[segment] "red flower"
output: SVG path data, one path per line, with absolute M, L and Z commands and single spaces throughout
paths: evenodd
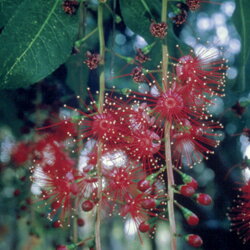
M 166 120 L 172 123 L 174 121 L 178 122 L 179 121 L 183 119 L 187 119 L 192 113 L 189 107 L 186 105 L 184 97 L 182 92 L 176 88 L 172 88 L 162 93 L 153 101 L 155 104 L 153 110 L 153 111 L 157 117 L 158 114 L 161 118 L 161 119 Z
M 112 150 L 113 148 L 117 148 L 122 139 L 129 130 L 129 128 L 125 126 L 121 113 L 123 111 L 109 107 L 112 106 L 116 106 L 113 104 L 108 102 L 108 98 L 106 99 L 107 105 L 105 104 L 102 112 L 99 112 L 95 104 L 95 101 L 92 102 L 92 106 L 87 107 L 88 112 L 84 112 L 71 107 L 65 105 L 65 107 L 78 112 L 81 116 L 78 119 L 78 126 L 80 127 L 81 137 L 82 140 L 87 139 L 94 139 L 99 141 L 103 143 L 103 150 L 106 151 Z
M 145 194 L 143 193 L 138 195 L 134 197 L 127 193 L 125 197 L 126 201 L 125 199 L 126 204 L 125 205 L 121 207 L 121 210 L 120 215 L 123 217 L 127 216 L 125 215 L 130 215 L 133 220 L 138 228 L 141 223 L 146 220 L 147 220 L 149 213 L 150 215 L 154 215 L 157 216 L 155 214 L 148 211 L 142 207 L 142 204 L 145 199 Z
M 56 119 L 54 117 L 53 120 L 49 119 L 44 122 L 44 126 L 35 130 L 49 134 L 49 136 L 55 140 L 60 142 L 65 140 L 70 137 L 73 137 L 77 135 L 77 132 L 75 124 L 68 119 L 60 121 L 56 123 L 52 122 Z
M 204 158 L 208 158 L 204 155 L 214 153 L 212 149 L 213 147 L 217 147 L 219 144 L 219 140 L 213 137 L 217 136 L 221 136 L 219 134 L 214 132 L 213 129 L 221 126 L 218 124 L 212 125 L 212 123 L 202 123 L 202 126 L 192 124 L 187 120 L 182 123 L 183 125 L 179 127 L 172 131 L 173 145 L 173 158 L 177 165 L 181 162 L 185 162 L 186 164 L 190 166 L 197 162 L 200 162 Z
M 206 101 L 206 98 L 202 96 L 206 93 L 210 95 L 208 96 L 215 95 L 222 95 L 224 88 L 225 74 L 224 72 L 226 68 L 224 64 L 226 60 L 220 59 L 216 59 L 217 54 L 211 55 L 205 53 L 198 56 L 188 55 L 181 57 L 178 61 L 176 68 L 176 72 L 178 79 L 182 81 L 185 85 L 187 90 L 197 97 L 202 98 Z
M 238 190 L 242 193 L 239 197 L 236 202 L 236 205 L 231 208 L 229 216 L 231 221 L 231 225 L 232 231 L 236 231 L 239 236 L 243 241 L 243 243 L 245 243 L 250 240 L 250 226 L 249 228 L 250 222 L 250 180 Z
M 43 151 L 40 153 L 38 161 L 34 160 L 37 165 L 31 170 L 34 174 L 32 178 L 34 182 L 38 185 L 44 190 L 42 198 L 48 202 L 45 203 L 50 203 L 52 210 L 50 214 L 52 216 L 60 212 L 62 220 L 69 214 L 74 206 L 73 199 L 75 199 L 79 191 L 76 183 L 77 177 L 77 173 L 73 167 L 74 163 L 61 148 L 54 143 L 48 142 L 47 145 L 43 139 L 38 145 L 37 149 L 42 146 Z M 51 155 L 47 154 L 51 151 Z
M 132 165 L 134 163 L 130 162 L 125 166 L 119 167 L 115 167 L 111 169 L 103 170 L 103 175 L 105 178 L 106 183 L 106 187 L 104 191 L 107 195 L 109 197 L 114 201 L 118 199 L 123 200 L 124 195 L 131 190 L 135 190 L 137 183 L 138 179 L 141 179 L 145 177 L 145 175 L 140 165 L 136 166 Z

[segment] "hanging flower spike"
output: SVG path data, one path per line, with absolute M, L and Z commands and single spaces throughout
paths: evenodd
M 236 201 L 236 205 L 231 208 L 229 214 L 229 218 L 231 221 L 231 231 L 236 231 L 240 238 L 241 239 L 242 239 L 244 244 L 250 240 L 250 188 L 250 179 L 246 184 L 242 186 L 239 190 L 241 193 Z

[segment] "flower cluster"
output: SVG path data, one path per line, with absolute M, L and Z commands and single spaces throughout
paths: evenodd
M 166 220 L 166 205 L 168 201 L 168 196 L 166 190 L 167 183 L 165 173 L 167 167 L 165 163 L 167 157 L 164 153 L 164 127 L 170 126 L 170 139 L 173 167 L 183 181 L 174 187 L 175 193 L 192 199 L 200 205 L 210 205 L 212 200 L 209 195 L 197 192 L 198 184 L 191 176 L 187 175 L 179 170 L 183 165 L 192 166 L 214 152 L 213 148 L 219 144 L 219 133 L 213 131 L 221 127 L 220 123 L 210 120 L 211 115 L 207 112 L 207 106 L 212 104 L 211 96 L 223 95 L 225 61 L 202 53 L 196 57 L 192 52 L 177 59 L 173 58 L 173 70 L 166 76 L 162 76 L 162 83 L 157 82 L 156 77 L 148 70 L 144 69 L 142 65 L 130 74 L 134 79 L 140 70 L 140 79 L 146 82 L 151 90 L 145 94 L 129 91 L 125 96 L 114 89 L 105 94 L 104 102 L 101 108 L 90 93 L 89 104 L 83 103 L 83 109 L 77 109 L 64 104 L 64 108 L 72 111 L 72 117 L 55 123 L 52 119 L 46 120 L 42 128 L 38 129 L 39 134 L 36 142 L 31 145 L 22 143 L 13 151 L 13 161 L 20 164 L 29 159 L 33 161 L 32 174 L 33 183 L 41 187 L 40 201 L 43 200 L 51 209 L 49 217 L 54 220 L 55 227 L 62 226 L 67 217 L 70 225 L 70 216 L 77 214 L 77 208 L 81 207 L 83 211 L 87 212 L 99 207 L 107 215 L 117 214 L 124 218 L 129 217 L 133 220 L 139 232 L 154 234 L 156 220 L 161 219 Z M 199 222 L 198 216 L 175 200 L 175 204 L 180 210 L 189 226 L 196 226 Z M 185 237 L 186 241 L 192 246 L 199 247 L 202 243 L 202 239 L 197 235 L 190 234 Z M 71 151 L 80 155 L 79 162 L 74 161 L 68 151 L 65 142 L 71 140 Z M 147 60 L 141 60 L 142 54 L 139 50 L 140 57 L 138 62 Z M 22 155 L 19 150 L 28 152 Z M 83 145 L 82 147 L 76 149 L 76 145 Z

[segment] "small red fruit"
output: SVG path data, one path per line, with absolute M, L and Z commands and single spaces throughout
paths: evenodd
M 137 183 L 137 185 L 138 190 L 142 191 L 140 192 L 145 192 L 147 190 L 151 187 L 150 183 L 151 182 L 145 179 L 141 180 Z
M 211 204 L 212 203 L 212 199 L 208 194 L 202 193 L 200 193 L 195 196 L 196 200 L 197 203 L 201 205 L 207 206 Z
M 200 236 L 198 235 L 192 234 L 188 234 L 190 235 L 186 235 L 185 238 L 185 239 L 190 246 L 197 248 L 201 246 L 202 246 L 203 242 Z
M 78 218 L 77 221 L 78 226 L 81 227 L 85 225 L 85 221 L 81 218 Z
M 87 200 L 83 202 L 81 208 L 82 206 L 82 210 L 85 211 L 89 211 L 93 209 L 94 205 L 92 201 Z
M 147 222 L 143 221 L 145 222 L 140 223 L 139 227 L 139 231 L 143 233 L 148 232 L 150 230 L 150 226 Z
M 192 186 L 185 184 L 186 185 L 181 185 L 179 188 L 181 194 L 187 197 L 190 197 L 194 195 L 195 191 L 195 190 Z

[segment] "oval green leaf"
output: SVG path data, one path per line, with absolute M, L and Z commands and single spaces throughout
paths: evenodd
M 249 15 L 250 11 L 250 1 L 248 0 L 239 0 L 237 1 L 236 2 L 236 9 L 233 16 L 233 21 L 239 34 L 241 37 L 241 51 L 237 59 L 238 67 L 239 71 L 238 72 L 238 76 L 235 84 L 234 89 L 241 92 L 244 91 L 249 90 L 250 86 L 250 85 L 246 83 L 250 80 L 248 74 L 245 72 L 248 72 L 250 66 L 249 62 L 250 48 L 250 29 L 249 31 L 250 23 Z
M 78 19 L 76 15 L 71 16 L 65 13 L 62 8 L 62 0 L 25 0 L 17 10 L 14 15 L 9 21 L 5 27 L 0 37 L 0 69 L 0 88 L 7 89 L 22 87 L 29 85 L 38 81 L 49 75 L 61 64 L 65 62 L 70 55 L 75 38 L 78 31 Z

